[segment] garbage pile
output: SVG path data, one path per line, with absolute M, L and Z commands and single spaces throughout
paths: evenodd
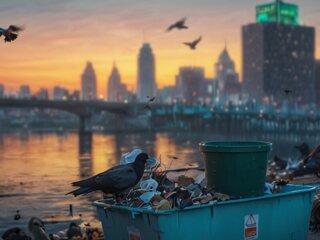
M 171 169 L 172 161 L 179 158 L 175 157 L 171 157 L 171 161 L 166 170 L 162 169 L 161 163 L 158 159 L 154 158 L 151 164 L 147 164 L 144 176 L 138 185 L 126 192 L 114 195 L 106 194 L 104 202 L 111 205 L 125 206 L 127 207 L 148 209 L 152 210 L 156 210 L 183 209 L 187 207 L 211 203 L 215 201 L 226 201 L 235 198 L 226 194 L 217 192 L 206 187 L 206 182 L 205 173 L 203 172 L 194 177 L 186 176 L 186 173 L 191 170 L 198 170 L 203 171 L 203 168 L 195 168 Z M 265 194 L 271 194 L 281 192 L 281 187 L 290 181 L 280 179 L 277 181 L 265 185 Z M 137 149 L 122 156 L 120 164 L 127 164 L 133 162 L 135 157 L 141 150 Z M 183 170 L 184 174 L 173 177 L 172 175 L 170 178 L 168 173 L 178 173 Z
M 293 147 L 299 151 L 299 155 L 296 160 L 288 159 L 283 159 L 276 155 L 271 161 L 269 161 L 268 167 L 267 178 L 267 182 L 271 182 L 275 180 L 279 180 L 281 178 L 287 177 L 292 179 L 296 177 L 299 177 L 312 174 L 320 178 L 320 145 L 317 146 L 311 151 L 309 147 L 305 142 L 301 144 Z

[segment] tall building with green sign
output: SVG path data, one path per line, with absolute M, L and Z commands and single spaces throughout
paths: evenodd
M 298 6 L 280 1 L 279 0 L 271 3 L 260 5 L 256 7 L 256 23 L 251 23 L 242 27 L 243 71 L 243 93 L 249 100 L 254 99 L 258 102 L 267 102 L 279 107 L 286 102 L 296 105 L 314 104 L 315 60 L 315 31 L 314 27 L 299 25 Z M 284 93 L 285 89 L 292 90 L 293 94 L 289 98 Z
M 293 4 L 287 3 L 285 3 L 279 0 L 275 2 L 269 3 L 261 5 L 256 6 L 256 21 L 259 23 L 267 23 L 274 22 L 287 24 L 292 25 L 299 25 L 299 19 L 298 6 Z

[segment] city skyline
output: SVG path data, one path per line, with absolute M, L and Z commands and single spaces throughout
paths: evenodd
M 131 91 L 135 89 L 137 75 L 136 58 L 140 47 L 143 42 L 148 42 L 152 45 L 157 62 L 156 80 L 160 88 L 169 85 L 173 85 L 180 66 L 195 66 L 204 67 L 206 77 L 210 78 L 214 77 L 214 64 L 224 46 L 225 40 L 228 44 L 228 49 L 235 62 L 237 72 L 242 76 L 241 47 L 241 25 L 251 22 L 255 22 L 255 5 L 271 2 L 263 0 L 255 1 L 251 0 L 229 3 L 203 0 L 196 3 L 189 1 L 163 1 L 159 3 L 155 2 L 139 1 L 134 5 L 127 1 L 112 1 L 106 2 L 97 0 L 90 4 L 84 1 L 58 1 L 54 4 L 44 1 L 35 5 L 36 1 L 31 0 L 24 4 L 19 1 L 0 2 L 0 11 L 4 25 L 17 24 L 25 25 L 25 29 L 14 43 L 0 44 L 4 57 L 0 59 L 0 82 L 6 85 L 8 89 L 17 89 L 24 84 L 30 85 L 32 92 L 36 92 L 40 87 L 51 88 L 56 85 L 62 85 L 69 89 L 80 89 L 80 77 L 86 61 L 91 61 L 96 71 L 98 90 L 97 94 L 105 94 L 105 88 L 106 80 L 111 70 L 113 61 L 116 60 L 120 69 L 123 81 Z M 299 5 L 301 18 L 303 25 L 313 26 L 319 31 L 320 19 L 316 12 L 320 10 L 320 5 L 317 0 L 302 1 L 294 0 L 288 2 Z M 184 16 L 188 17 L 187 24 L 191 28 L 185 31 L 165 33 L 165 28 L 173 22 Z M 181 42 L 194 39 L 198 34 L 203 34 L 203 40 L 196 51 L 192 51 L 184 47 Z M 316 58 L 320 58 L 320 51 L 316 47 Z M 316 36 L 316 46 L 320 45 L 319 40 Z M 176 10 L 182 3 L 184 4 Z

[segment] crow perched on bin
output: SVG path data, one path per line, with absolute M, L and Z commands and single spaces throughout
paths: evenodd
M 145 167 L 145 163 L 149 162 L 149 156 L 145 153 L 140 153 L 136 158 L 134 162 L 126 164 L 119 165 L 99 174 L 89 178 L 81 181 L 73 182 L 72 185 L 79 187 L 79 188 L 66 194 L 72 194 L 76 196 L 84 194 L 85 195 L 91 192 L 99 190 L 107 194 L 116 194 L 124 191 L 136 185 L 140 180 L 143 175 Z

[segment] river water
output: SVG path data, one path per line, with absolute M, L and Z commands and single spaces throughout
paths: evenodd
M 192 165 L 197 166 L 203 166 L 204 164 L 201 154 L 198 149 L 198 143 L 207 140 L 250 140 L 269 141 L 273 143 L 273 149 L 269 157 L 277 154 L 285 158 L 297 158 L 298 152 L 292 147 L 305 141 L 310 147 L 314 147 L 320 140 L 320 136 L 284 134 L 279 135 L 275 134 L 252 133 L 248 132 L 238 136 L 221 134 L 209 132 L 202 132 L 191 131 L 187 132 L 177 132 L 131 133 L 78 135 L 78 133 L 36 133 L 26 132 L 4 133 L 0 134 L 0 236 L 7 228 L 16 226 L 26 229 L 28 220 L 33 216 L 37 216 L 48 222 L 47 227 L 49 232 L 66 221 L 79 219 L 90 221 L 96 218 L 95 208 L 91 205 L 93 201 L 101 198 L 100 192 L 83 197 L 75 197 L 65 194 L 73 189 L 70 183 L 101 172 L 117 164 L 122 154 L 136 148 L 141 148 L 153 156 L 160 157 L 164 166 L 168 165 L 171 160 L 167 155 L 173 155 L 179 158 L 173 162 L 172 168 Z M 20 210 L 21 220 L 13 220 L 17 210 Z M 69 204 L 73 205 L 73 218 L 69 213 Z

